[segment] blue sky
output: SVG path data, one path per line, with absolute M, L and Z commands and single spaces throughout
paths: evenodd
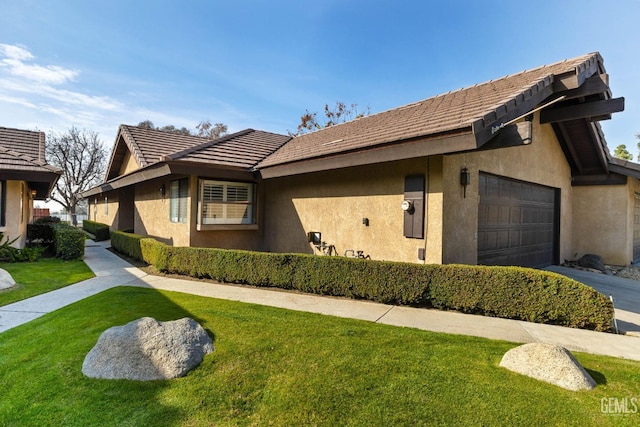
M 191 128 L 204 119 L 227 124 L 231 132 L 250 127 L 280 133 L 295 129 L 304 110 L 321 111 L 325 103 L 344 101 L 379 112 L 445 92 L 594 51 L 602 53 L 614 96 L 626 97 L 626 109 L 603 124 L 610 149 L 624 143 L 637 158 L 635 133 L 640 133 L 640 32 L 637 28 L 640 16 L 640 0 L 564 0 L 525 2 L 502 0 L 472 1 L 429 1 L 325 0 L 321 2 L 244 0 L 208 1 L 64 0 L 0 0 L 0 126 L 61 132 L 73 125 L 99 132 L 106 146 L 111 149 L 119 123 L 134 124 L 147 119 L 160 126 L 169 124 Z

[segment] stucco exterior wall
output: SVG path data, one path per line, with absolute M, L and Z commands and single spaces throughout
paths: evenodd
M 477 237 L 479 196 L 478 191 L 479 173 L 483 172 L 534 183 L 560 189 L 560 240 L 559 245 L 560 261 L 571 256 L 573 207 L 572 208 L 573 189 L 571 185 L 571 171 L 551 126 L 539 124 L 537 113 L 533 120 L 532 141 L 530 145 L 444 156 L 443 172 L 444 217 L 443 230 L 443 263 L 477 264 Z M 466 191 L 466 198 L 463 197 L 463 188 L 460 184 L 460 172 L 465 166 L 471 174 L 471 182 Z
M 137 163 L 129 151 L 127 151 L 123 160 L 121 167 L 119 171 L 118 176 L 124 175 L 139 169 L 139 167 Z
M 574 251 L 569 259 L 574 260 L 587 253 L 597 254 L 603 257 L 605 263 L 616 265 L 628 265 L 632 260 L 633 228 L 633 184 L 628 183 L 627 185 L 587 186 L 574 187 L 573 244 Z
M 0 227 L 0 231 L 4 234 L 3 241 L 7 239 L 11 240 L 18 239 L 11 245 L 17 248 L 24 247 L 26 240 L 26 228 L 31 219 L 33 202 L 30 197 L 30 190 L 26 182 L 22 181 L 6 181 L 5 210 L 5 227 Z
M 338 254 L 343 256 L 346 250 L 362 251 L 373 259 L 418 262 L 418 250 L 427 246 L 426 255 L 429 261 L 438 262 L 441 258 L 440 238 L 441 232 L 438 228 L 442 222 L 441 207 L 441 160 L 435 158 L 431 166 L 426 158 L 415 159 L 272 179 L 265 180 L 264 227 L 264 250 L 282 252 L 321 253 L 315 247 L 307 242 L 307 233 L 313 231 L 322 233 L 322 239 L 328 245 L 335 245 Z M 426 234 L 424 239 L 406 238 L 403 232 L 404 214 L 400 207 L 404 197 L 404 177 L 412 174 L 426 174 L 427 193 L 426 202 L 429 207 L 425 225 Z M 362 223 L 365 217 L 369 220 L 369 227 Z
M 185 223 L 172 223 L 170 220 L 170 183 L 173 179 L 161 179 L 146 181 L 142 183 L 136 184 L 135 193 L 134 224 L 134 232 L 138 234 L 150 236 L 171 245 L 178 246 L 189 246 L 190 242 L 190 227 L 189 222 Z M 192 208 L 190 203 L 188 203 L 187 212 L 187 218 L 191 218 Z M 193 189 L 192 182 L 190 182 L 189 197 L 193 196 Z M 162 195 L 159 189 L 164 186 L 166 194 Z
M 110 191 L 92 197 L 88 199 L 89 207 L 89 219 L 98 222 L 109 225 L 112 230 L 118 230 L 118 212 L 119 204 L 117 191 Z

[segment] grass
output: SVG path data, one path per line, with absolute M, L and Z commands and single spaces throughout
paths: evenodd
M 640 415 L 614 416 L 601 413 L 602 398 L 640 398 L 640 362 L 577 353 L 576 357 L 598 382 L 597 389 L 587 392 L 572 392 L 504 370 L 497 364 L 513 343 L 429 332 L 353 320 L 148 289 L 123 287 L 112 289 L 0 334 L 0 377 L 3 383 L 0 404 L 0 426 L 39 425 L 161 426 L 312 425 L 378 426 L 401 425 L 638 425 Z M 184 378 L 168 381 L 139 382 L 88 379 L 80 371 L 85 356 L 105 329 L 145 316 L 168 320 L 189 316 L 201 323 L 214 339 L 215 351 Z
M 63 287 L 94 277 L 93 273 L 87 265 L 81 260 L 71 261 L 66 261 L 56 258 L 42 258 L 36 262 L 14 263 L 0 263 L 0 267 L 10 273 L 16 282 L 16 286 L 9 289 L 0 290 L 0 306 L 2 306 Z

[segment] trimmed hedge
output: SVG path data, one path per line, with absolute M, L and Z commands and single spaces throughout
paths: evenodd
M 95 236 L 94 241 L 104 241 L 110 239 L 110 230 L 108 225 L 101 223 L 89 220 L 83 220 L 83 229 L 94 236 Z
M 140 242 L 142 259 L 161 271 L 226 282 L 291 289 L 312 293 L 366 299 L 382 303 L 426 307 L 499 317 L 602 331 L 610 330 L 613 318 L 613 306 L 608 298 L 585 285 L 555 273 L 516 267 L 497 267 L 458 265 L 427 265 L 296 254 L 286 254 L 169 246 L 150 238 L 142 238 Z
M 85 240 L 85 235 L 83 231 L 78 228 L 65 224 L 58 224 L 53 226 L 55 256 L 66 260 L 80 259 L 84 256 Z
M 139 260 L 143 260 L 140 244 L 141 239 L 145 238 L 145 236 L 135 234 L 121 231 L 113 231 L 111 234 L 111 245 L 114 250 Z

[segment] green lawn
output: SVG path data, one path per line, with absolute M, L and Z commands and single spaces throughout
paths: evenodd
M 14 279 L 17 285 L 9 289 L 0 290 L 0 306 L 2 306 L 24 299 L 54 290 L 84 280 L 94 277 L 93 273 L 87 265 L 81 260 L 73 261 L 66 261 L 56 258 L 42 258 L 36 262 L 14 263 L 0 263 L 0 267 L 10 273 Z
M 47 425 L 153 426 L 318 425 L 334 426 L 449 425 L 582 425 L 639 425 L 640 414 L 622 416 L 606 415 L 601 412 L 602 398 L 640 398 L 640 363 L 578 353 L 576 357 L 598 382 L 597 389 L 587 392 L 572 392 L 506 371 L 498 366 L 501 357 L 514 343 L 442 334 L 182 294 L 124 287 L 112 289 L 0 334 L 0 426 Z M 214 338 L 215 351 L 184 378 L 168 381 L 142 382 L 86 379 L 80 371 L 85 356 L 103 330 L 144 316 L 170 321 L 187 315 L 199 321 Z

